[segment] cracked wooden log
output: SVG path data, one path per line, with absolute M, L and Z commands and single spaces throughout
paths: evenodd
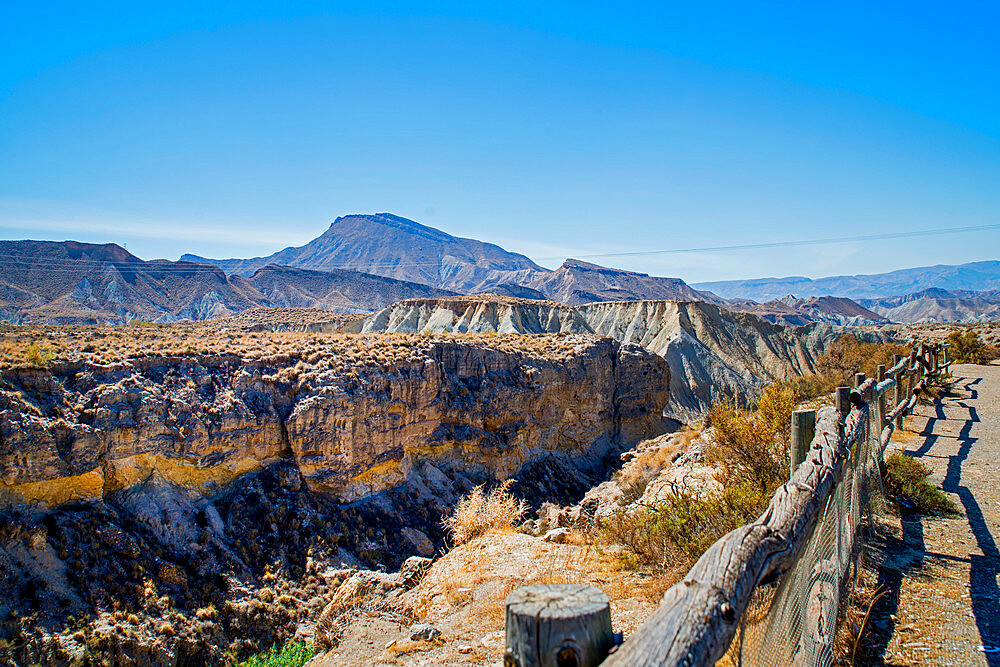
M 854 405 L 844 425 L 844 438 L 839 435 L 840 417 L 833 407 L 825 407 L 819 411 L 814 437 L 806 459 L 796 470 L 789 481 L 777 490 L 764 514 L 754 522 L 730 532 L 710 547 L 682 581 L 667 591 L 656 611 L 604 664 L 612 667 L 685 665 L 690 667 L 715 664 L 726 652 L 739 626 L 739 621 L 758 583 L 770 575 L 784 571 L 796 560 L 821 514 L 845 463 L 848 446 L 864 435 L 869 412 L 868 405 Z M 860 388 L 870 387 L 875 384 L 869 380 Z
M 528 586 L 513 592 L 506 598 L 506 641 L 504 667 L 595 667 L 603 662 L 613 644 L 609 599 L 601 590 L 591 586 L 572 584 Z

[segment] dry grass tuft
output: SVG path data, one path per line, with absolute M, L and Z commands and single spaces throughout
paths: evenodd
M 490 492 L 484 493 L 482 485 L 476 487 L 466 496 L 460 500 L 454 511 L 443 523 L 454 545 L 460 545 L 487 533 L 510 531 L 525 515 L 527 507 L 523 501 L 512 496 L 508 490 L 513 480 L 506 480 Z

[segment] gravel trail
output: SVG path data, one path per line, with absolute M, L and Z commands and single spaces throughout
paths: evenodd
M 956 365 L 952 370 L 955 382 L 949 395 L 918 409 L 893 447 L 909 452 L 932 468 L 931 480 L 942 487 L 955 501 L 960 513 L 956 518 L 931 518 L 910 514 L 888 518 L 879 579 L 889 592 L 873 609 L 868 636 L 875 644 L 867 652 L 875 664 L 908 665 L 1000 665 L 1000 486 L 1000 366 Z

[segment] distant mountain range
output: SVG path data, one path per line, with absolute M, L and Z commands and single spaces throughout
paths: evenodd
M 351 215 L 338 217 L 323 234 L 300 247 L 290 247 L 268 256 L 246 259 L 212 259 L 184 254 L 180 260 L 215 264 L 227 273 L 248 276 L 267 265 L 274 264 L 323 271 L 346 269 L 417 283 L 461 293 L 480 292 L 504 283 L 527 285 L 535 278 L 549 272 L 522 255 L 506 251 L 498 246 L 476 240 L 455 237 L 441 231 L 389 213 L 369 215 Z
M 142 260 L 114 244 L 97 245 L 73 242 L 23 241 L 0 241 L 0 320 L 16 323 L 122 323 L 135 320 L 156 321 L 200 320 L 230 315 L 258 306 L 316 306 L 339 312 L 369 312 L 406 298 L 427 298 L 451 296 L 455 293 L 423 285 L 350 271 L 319 272 L 280 266 L 264 266 L 250 277 L 228 276 L 215 265 L 186 261 Z
M 750 301 L 731 300 L 727 307 L 731 310 L 753 313 L 771 322 L 788 326 L 799 326 L 815 322 L 854 326 L 886 323 L 890 320 L 882 315 L 869 309 L 850 299 L 830 296 L 801 298 L 790 296 L 785 297 L 760 304 Z
M 948 290 L 932 288 L 911 294 L 881 299 L 860 300 L 863 305 L 895 322 L 972 322 L 1000 320 L 1000 290 L 984 291 L 962 290 Z
M 301 247 L 290 247 L 269 256 L 247 259 L 213 259 L 184 254 L 180 260 L 214 264 L 229 274 L 248 276 L 265 266 L 275 264 L 324 271 L 346 269 L 429 285 L 436 288 L 466 294 L 488 292 L 527 298 L 547 298 L 573 305 L 598 301 L 648 299 L 700 300 L 723 303 L 717 296 L 695 290 L 678 278 L 664 278 L 604 267 L 570 259 L 554 271 L 539 266 L 526 257 L 477 240 L 461 238 L 389 213 L 338 217 L 323 234 Z
M 704 301 L 733 311 L 753 313 L 775 324 L 800 325 L 816 322 L 845 325 L 876 324 L 888 321 L 971 321 L 1000 318 L 1000 261 L 922 268 L 875 275 L 818 279 L 793 278 L 705 283 L 692 287 L 679 278 L 659 277 L 568 259 L 555 271 L 539 266 L 526 257 L 477 240 L 460 238 L 389 213 L 341 216 L 320 236 L 301 247 L 290 247 L 266 257 L 246 259 L 209 259 L 187 254 L 179 261 L 141 260 L 115 244 L 98 245 L 74 242 L 0 241 L 0 321 L 19 323 L 119 323 L 133 320 L 170 321 L 228 316 L 255 307 L 312 307 L 343 313 L 373 312 L 405 299 L 488 293 L 528 299 L 557 301 L 571 306 L 610 301 Z M 926 288 L 935 281 L 968 286 L 958 289 Z M 892 291 L 914 285 L 921 289 L 904 292 Z M 804 291 L 835 293 L 803 296 Z
M 647 274 L 604 267 L 568 258 L 559 269 L 536 277 L 528 285 L 542 293 L 549 299 L 571 305 L 608 301 L 659 300 L 703 301 L 723 305 L 724 300 L 711 293 L 696 290 L 678 278 L 654 277 Z
M 747 280 L 722 281 L 695 283 L 694 288 L 701 290 L 709 290 L 727 299 L 751 299 L 759 302 L 782 298 L 787 295 L 802 297 L 834 295 L 854 299 L 878 299 L 918 293 L 928 289 L 989 291 L 1000 290 L 1000 260 L 975 262 L 961 265 L 941 265 L 900 270 L 878 274 L 847 276 L 835 276 L 817 279 L 802 277 L 766 278 Z

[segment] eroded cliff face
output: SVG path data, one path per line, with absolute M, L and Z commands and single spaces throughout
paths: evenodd
M 9 368 L 0 372 L 0 496 L 0 659 L 22 664 L 227 664 L 311 628 L 356 566 L 397 568 L 410 555 L 431 556 L 445 544 L 440 520 L 472 486 L 512 477 L 515 491 L 535 504 L 572 502 L 603 478 L 620 451 L 655 433 L 668 393 L 668 364 L 642 348 L 592 336 L 309 336 L 285 340 L 301 343 L 302 352 L 277 354 L 149 356 L 104 366 L 85 362 L 57 363 L 48 368 Z
M 596 334 L 639 345 L 668 360 L 671 370 L 671 400 L 665 414 L 682 422 L 700 419 L 715 401 L 731 397 L 746 399 L 756 395 L 764 383 L 814 371 L 815 361 L 842 330 L 822 323 L 793 328 L 777 325 L 751 314 L 732 312 L 705 302 L 665 301 L 600 302 L 572 307 L 553 302 L 484 296 L 409 300 L 398 303 L 368 317 L 362 324 L 364 332 L 478 332 L 525 333 L 566 332 Z
M 483 480 L 508 478 L 527 463 L 556 454 L 587 470 L 611 449 L 630 445 L 654 432 L 659 410 L 667 402 L 668 365 L 638 347 L 588 336 L 537 338 L 519 349 L 481 342 L 418 340 L 400 359 L 381 359 L 376 337 L 358 338 L 365 355 L 349 361 L 312 354 L 308 360 L 289 356 L 247 361 L 237 357 L 150 357 L 104 367 L 80 364 L 4 371 L 0 407 L 0 488 L 5 502 L 40 502 L 50 506 L 74 500 L 96 500 L 146 480 L 152 472 L 192 494 L 211 497 L 238 477 L 281 460 L 294 464 L 309 486 L 350 502 L 410 480 L 428 466 Z

